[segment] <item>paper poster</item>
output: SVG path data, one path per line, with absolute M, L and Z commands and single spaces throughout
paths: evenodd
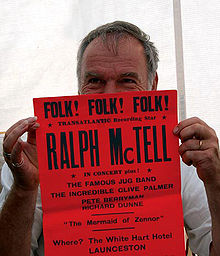
M 185 255 L 184 248 L 183 220 L 180 190 L 180 167 L 178 149 L 178 138 L 173 135 L 172 131 L 177 122 L 177 98 L 176 91 L 167 91 L 145 92 L 131 92 L 112 94 L 104 94 L 43 98 L 34 99 L 35 114 L 41 127 L 37 130 L 37 144 L 43 211 L 43 224 L 45 247 L 45 256 L 64 255 L 119 255 L 178 256 Z

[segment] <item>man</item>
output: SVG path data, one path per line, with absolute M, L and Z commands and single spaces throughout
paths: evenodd
M 77 72 L 79 83 L 79 94 L 104 93 L 110 93 L 130 91 L 156 90 L 158 79 L 156 71 L 158 60 L 158 54 L 153 44 L 149 40 L 148 36 L 134 25 L 124 22 L 114 22 L 100 27 L 90 33 L 82 42 L 78 54 L 78 63 Z M 4 166 L 2 173 L 3 189 L 1 200 L 3 205 L 0 217 L 0 255 L 19 255 L 26 256 L 30 255 L 30 243 L 33 250 L 42 246 L 42 227 L 40 195 L 38 189 L 39 184 L 35 132 L 39 125 L 35 118 L 27 118 L 16 123 L 6 132 L 3 146 L 5 159 L 8 166 Z M 217 138 L 214 130 L 198 118 L 191 118 L 179 123 L 173 130 L 174 134 L 180 138 L 182 143 L 178 150 L 185 164 L 195 166 L 196 170 L 184 165 L 182 171 L 182 193 L 185 225 L 188 233 L 193 251 L 201 255 L 220 255 L 220 158 Z M 23 142 L 19 137 L 28 131 L 27 142 Z M 212 221 L 211 220 L 205 194 L 206 190 Z M 13 176 L 9 173 L 11 169 Z M 200 181 L 197 177 L 196 171 L 199 177 Z

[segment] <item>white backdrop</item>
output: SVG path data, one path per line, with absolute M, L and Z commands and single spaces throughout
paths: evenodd
M 77 48 L 81 39 L 92 29 L 99 25 L 116 20 L 124 20 L 134 23 L 150 35 L 159 50 L 160 57 L 159 70 L 159 89 L 176 89 L 176 70 L 173 9 L 173 0 L 61 0 L 9 0 L 1 0 L 0 13 L 0 86 L 1 90 L 0 97 L 0 132 L 4 132 L 8 127 L 21 118 L 33 115 L 32 97 L 72 95 L 77 94 L 77 86 L 75 73 Z M 184 61 L 186 92 L 187 116 L 199 116 L 214 128 L 220 137 L 220 120 L 219 116 L 220 106 L 220 92 L 219 88 L 220 74 L 220 50 L 219 46 L 220 36 L 220 0 L 185 0 L 181 2 L 182 13 Z

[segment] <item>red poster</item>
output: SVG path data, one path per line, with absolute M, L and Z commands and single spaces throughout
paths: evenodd
M 40 127 L 37 132 L 37 143 L 43 211 L 43 225 L 46 256 L 63 255 L 120 255 L 124 256 L 137 255 L 179 256 L 184 255 L 184 242 L 182 206 L 180 192 L 180 165 L 178 151 L 178 138 L 173 135 L 172 131 L 177 122 L 177 98 L 176 91 L 160 91 L 156 92 L 132 92 L 112 94 L 88 95 L 34 99 L 35 114 L 38 118 Z

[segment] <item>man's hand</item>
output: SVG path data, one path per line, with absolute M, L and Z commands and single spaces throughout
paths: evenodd
M 12 172 L 14 177 L 14 186 L 25 191 L 32 191 L 37 189 L 39 184 L 38 163 L 37 159 L 36 142 L 36 130 L 40 124 L 36 123 L 37 117 L 31 117 L 26 119 L 21 120 L 16 123 L 8 129 L 5 135 L 3 145 L 3 153 L 6 161 Z M 25 142 L 21 140 L 20 136 L 22 136 L 25 132 L 29 132 L 28 133 L 27 141 Z
M 189 165 L 193 164 L 197 168 L 197 172 L 199 177 L 204 183 L 205 188 L 212 220 L 212 243 L 210 249 L 210 256 L 220 255 L 220 157 L 218 141 L 215 131 L 204 122 L 198 118 L 194 117 L 185 120 L 181 122 L 174 128 L 173 133 L 180 138 L 182 143 L 179 148 L 179 152 L 182 158 L 183 162 Z
M 31 248 L 31 231 L 33 222 L 39 183 L 37 154 L 36 147 L 36 129 L 40 126 L 36 121 L 36 117 L 24 119 L 19 121 L 8 129 L 5 135 L 3 145 L 3 154 L 6 161 L 11 170 L 14 177 L 14 183 L 2 208 L 0 214 L 0 255 L 16 256 L 15 255 L 29 256 Z M 27 142 L 21 140 L 20 136 L 21 136 L 26 132 L 28 132 Z
M 193 117 L 185 120 L 181 122 L 174 128 L 173 132 L 180 138 L 182 143 L 179 148 L 179 152 L 182 158 L 183 162 L 189 165 L 193 164 L 197 168 L 197 172 L 199 177 L 205 184 L 215 185 L 220 188 L 220 157 L 218 141 L 215 131 L 204 122 L 197 117 Z

